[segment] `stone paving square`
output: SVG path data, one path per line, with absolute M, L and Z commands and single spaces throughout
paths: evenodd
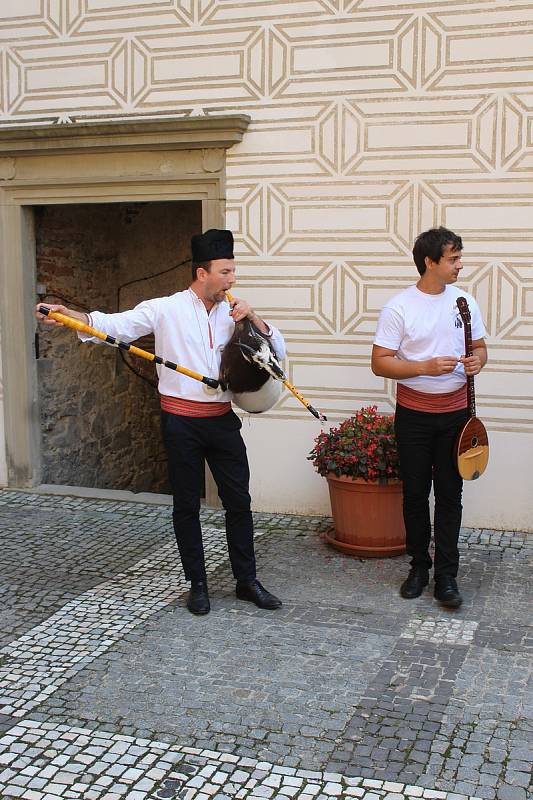
M 179 565 L 169 506 L 3 490 L 0 494 L 1 565 L 0 690 L 0 797 L 27 800 L 114 800 L 262 798 L 397 800 L 530 800 L 532 796 L 533 731 L 531 573 L 533 562 L 533 534 L 466 529 L 462 531 L 460 585 L 465 601 L 460 611 L 446 611 L 432 598 L 432 585 L 415 601 L 402 601 L 397 590 L 408 568 L 408 558 L 358 559 L 335 552 L 321 538 L 331 519 L 255 513 L 259 579 L 283 599 L 283 609 L 270 613 L 236 599 L 227 557 L 222 511 L 202 510 L 212 610 L 208 617 L 192 617 L 183 606 L 188 586 Z

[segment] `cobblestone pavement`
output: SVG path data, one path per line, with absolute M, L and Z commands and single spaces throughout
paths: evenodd
M 0 798 L 114 800 L 261 798 L 404 800 L 409 798 L 526 800 L 532 797 L 533 728 L 531 582 L 533 534 L 479 530 L 463 530 L 460 585 L 465 601 L 460 611 L 446 611 L 434 601 L 430 588 L 414 601 L 401 601 L 397 589 L 407 570 L 407 557 L 362 560 L 331 551 L 319 536 L 330 520 L 262 514 L 255 514 L 259 578 L 285 601 L 280 611 L 268 612 L 237 600 L 227 558 L 221 511 L 202 511 L 212 607 L 208 617 L 192 617 L 183 606 L 187 585 L 178 562 L 168 506 L 44 495 L 0 490 L 1 555 L 0 706 Z

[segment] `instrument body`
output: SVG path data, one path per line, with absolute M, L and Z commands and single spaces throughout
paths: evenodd
M 474 377 L 470 375 L 467 379 L 467 394 L 469 418 L 457 438 L 455 448 L 455 455 L 458 472 L 464 480 L 474 480 L 480 477 L 486 469 L 489 458 L 489 448 L 488 435 L 484 425 L 476 415 L 474 381 Z M 465 343 L 465 354 L 470 357 L 473 353 L 470 312 L 466 298 L 460 296 L 456 301 L 463 324 Z
M 234 393 L 254 392 L 260 389 L 269 379 L 270 374 L 265 368 L 261 368 L 258 362 L 253 356 L 263 351 L 266 364 L 275 354 L 268 340 L 249 319 L 245 318 L 236 323 L 234 332 L 222 351 L 219 377 L 221 382 Z
M 236 322 L 234 333 L 223 349 L 219 377 L 220 383 L 233 392 L 232 401 L 241 409 L 250 413 L 261 413 L 268 410 L 278 401 L 281 394 L 281 382 L 272 377 L 270 370 L 276 365 L 281 372 L 274 352 L 268 340 L 248 318 Z M 262 367 L 261 363 L 265 364 L 269 369 Z

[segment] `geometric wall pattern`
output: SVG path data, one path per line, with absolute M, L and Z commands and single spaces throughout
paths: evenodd
M 72 121 L 114 117 L 248 113 L 252 120 L 242 142 L 227 153 L 227 223 L 236 233 L 240 293 L 283 329 L 288 342 L 288 377 L 308 399 L 335 419 L 364 402 L 377 401 L 384 410 L 393 408 L 394 386 L 370 374 L 369 354 L 377 316 L 386 298 L 417 279 L 410 252 L 415 234 L 430 225 L 444 224 L 461 233 L 466 247 L 460 285 L 478 297 L 487 324 L 490 363 L 477 382 L 478 409 L 491 430 L 533 432 L 533 3 L 498 0 L 246 0 L 3 0 L 0 9 L 0 125 L 40 121 L 67 125 Z M 307 415 L 287 393 L 276 412 L 278 416 Z

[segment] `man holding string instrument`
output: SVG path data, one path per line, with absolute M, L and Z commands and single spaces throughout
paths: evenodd
M 164 368 L 159 360 L 158 366 L 162 434 L 168 457 L 169 476 L 173 494 L 173 524 L 185 576 L 192 583 L 186 606 L 192 614 L 208 614 L 210 607 L 199 513 L 205 459 L 210 466 L 226 513 L 226 532 L 230 562 L 235 579 L 237 597 L 254 603 L 260 608 L 272 610 L 281 607 L 281 602 L 257 581 L 249 487 L 249 469 L 245 446 L 240 433 L 241 423 L 231 407 L 231 393 L 223 387 L 216 388 L 182 373 Z M 209 378 L 218 379 L 222 349 L 233 334 L 235 323 L 246 317 L 270 340 L 279 360 L 285 358 L 285 346 L 281 333 L 261 319 L 245 300 L 233 298 L 229 304 L 225 294 L 236 282 L 232 231 L 214 229 L 192 237 L 192 282 L 188 289 L 166 297 L 144 301 L 131 310 L 113 314 L 76 312 L 61 305 L 49 305 L 50 310 L 69 316 L 124 342 L 130 342 L 150 333 L 155 333 L 155 350 L 163 359 L 201 373 Z M 61 324 L 39 312 L 36 306 L 36 317 L 48 324 Z M 80 340 L 99 343 L 100 339 L 79 332 Z
M 420 596 L 428 582 L 432 560 L 429 554 L 431 531 L 429 500 L 432 483 L 435 497 L 434 522 L 435 555 L 434 559 L 435 597 L 444 607 L 457 608 L 463 603 L 456 582 L 459 562 L 458 541 L 462 512 L 462 481 L 455 462 L 455 443 L 468 418 L 466 377 L 478 374 L 487 361 L 485 330 L 478 305 L 472 296 L 454 287 L 461 269 L 462 238 L 444 227 L 423 231 L 414 242 L 413 257 L 420 277 L 417 283 L 390 299 L 380 314 L 372 354 L 371 367 L 375 375 L 397 380 L 397 402 L 395 416 L 395 428 L 402 472 L 407 551 L 411 557 L 411 569 L 400 590 L 401 596 L 408 599 Z M 466 296 L 471 314 L 472 354 L 466 357 L 462 323 L 457 304 L 457 297 Z

